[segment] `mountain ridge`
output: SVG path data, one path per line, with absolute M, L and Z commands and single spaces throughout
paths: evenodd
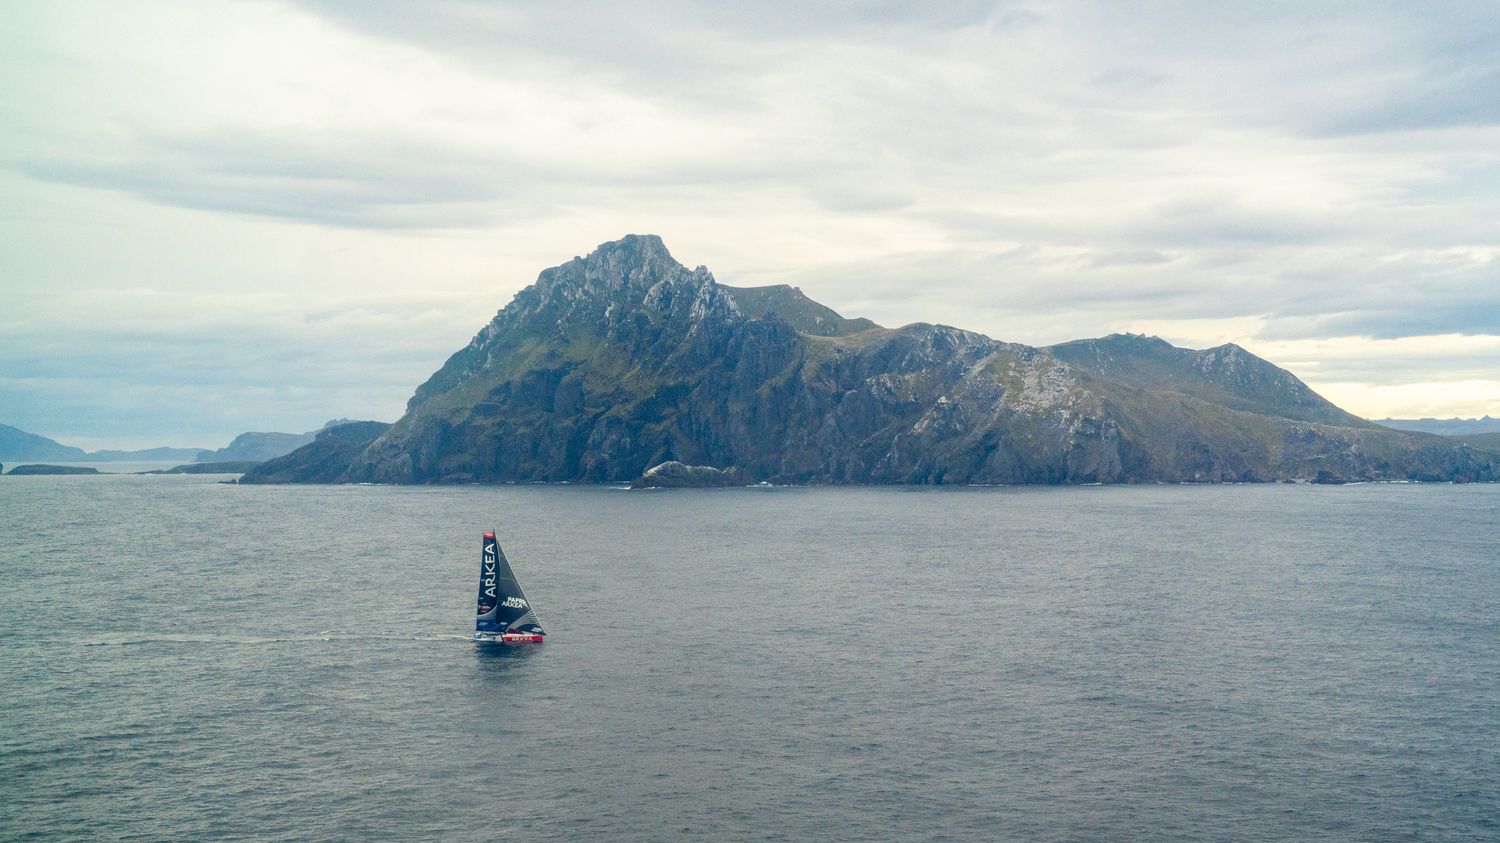
M 655 235 L 631 235 L 544 271 L 414 392 L 404 416 L 362 445 L 345 436 L 315 453 L 298 451 L 250 471 L 241 482 L 625 482 L 664 462 L 737 468 L 751 481 L 803 483 L 1005 483 L 1200 482 L 1335 479 L 1495 479 L 1494 457 L 1439 438 L 1381 428 L 1336 408 L 1291 374 L 1233 344 L 1199 351 L 1177 348 L 1159 339 L 1122 334 L 1040 348 L 1010 343 L 951 326 L 918 323 L 892 328 L 843 317 L 789 287 L 736 288 L 718 284 L 705 267 L 686 268 Z
M 1419 419 L 1401 419 L 1389 418 L 1374 420 L 1375 424 L 1396 429 L 1429 433 L 1452 437 L 1482 434 L 1500 434 L 1500 418 L 1494 418 L 1486 415 L 1480 418 L 1459 418 L 1439 419 L 1430 417 Z

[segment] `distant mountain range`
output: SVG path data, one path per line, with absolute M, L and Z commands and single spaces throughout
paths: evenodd
M 165 462 L 169 461 L 209 463 L 236 462 L 259 462 L 287 454 L 313 441 L 317 431 L 299 434 L 250 432 L 239 435 L 227 447 L 215 450 L 165 447 L 137 450 L 105 450 L 90 452 L 0 423 L 0 461 L 97 462 Z M 349 419 L 335 419 L 324 425 L 322 429 L 351 422 Z
M 1500 455 L 1434 435 L 1394 430 L 1353 416 L 1325 400 L 1290 373 L 1232 344 L 1204 350 L 1181 349 L 1154 337 L 1120 334 L 1037 349 L 946 326 L 920 323 L 893 329 L 842 316 L 787 286 L 738 288 L 717 284 L 707 269 L 682 267 L 655 236 L 630 236 L 544 272 L 418 389 L 394 425 L 369 423 L 329 428 L 301 449 L 253 468 L 240 482 L 352 482 L 425 483 L 544 481 L 630 481 L 665 461 L 735 470 L 748 481 L 787 483 L 1079 483 L 1401 479 L 1494 480 L 1500 473 Z
M 1376 420 L 1377 424 L 1396 429 L 1424 432 L 1453 437 L 1477 434 L 1500 434 L 1500 420 L 1487 415 L 1476 419 L 1462 419 L 1458 418 L 1444 419 L 1427 418 L 1419 419 L 1386 419 Z
M 346 417 L 327 421 L 319 430 L 297 434 L 274 432 L 249 432 L 238 435 L 227 447 L 211 451 L 201 451 L 194 458 L 196 462 L 204 463 L 233 462 L 260 462 L 282 456 L 312 442 L 318 433 L 329 428 L 354 422 Z
M 269 432 L 246 432 L 235 437 L 228 446 L 215 450 L 201 450 L 192 457 L 195 462 L 206 463 L 216 462 L 247 461 L 259 462 L 287 454 L 311 442 L 317 432 L 297 433 Z

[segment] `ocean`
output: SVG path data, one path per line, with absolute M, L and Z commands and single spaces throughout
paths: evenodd
M 223 486 L 216 476 L 0 477 L 0 840 L 269 840 L 1480 840 L 1500 836 L 1500 485 L 1272 485 L 1033 488 L 800 488 L 646 491 L 580 486 L 420 487 Z M 470 642 L 481 532 L 493 527 L 550 636 L 544 645 L 509 650 Z

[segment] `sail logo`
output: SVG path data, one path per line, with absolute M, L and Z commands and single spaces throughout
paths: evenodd
M 496 598 L 496 558 L 492 547 L 486 546 L 483 553 L 482 578 L 483 592 L 485 596 L 492 599 Z
M 516 597 L 508 597 L 500 604 L 506 608 L 528 608 L 527 602 L 523 599 Z

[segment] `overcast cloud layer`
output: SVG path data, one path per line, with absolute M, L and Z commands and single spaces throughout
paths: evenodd
M 0 51 L 0 421 L 83 446 L 220 445 L 244 429 L 308 430 L 335 416 L 396 418 L 411 390 L 541 270 L 629 232 L 660 234 L 683 263 L 708 265 L 725 284 L 793 283 L 839 311 L 889 324 L 935 320 L 1034 345 L 1130 329 L 1199 348 L 1233 340 L 1292 370 L 1332 400 L 1363 416 L 1500 415 L 1500 13 L 1495 3 L 1076 3 L 838 4 L 817 12 L 798 4 L 657 3 L 624 8 L 577 3 L 204 3 L 10 3 Z

